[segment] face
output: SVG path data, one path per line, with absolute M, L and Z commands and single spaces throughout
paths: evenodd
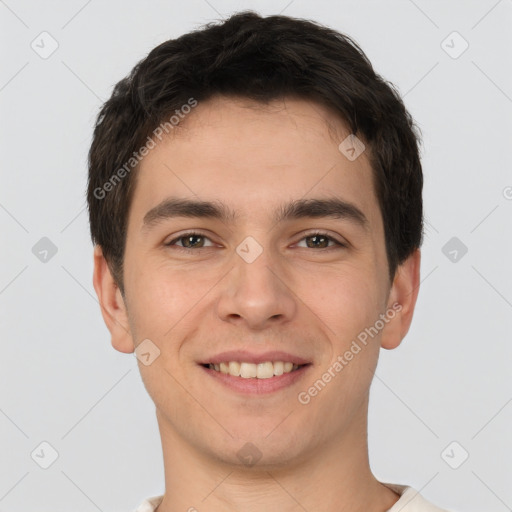
M 392 306 L 397 296 L 394 284 L 389 282 L 383 225 L 366 151 L 352 161 L 337 147 L 349 134 L 342 122 L 328 110 L 314 103 L 289 99 L 264 106 L 247 100 L 219 98 L 198 104 L 173 137 L 158 143 L 141 162 L 129 215 L 124 274 L 126 319 L 129 334 L 113 336 L 113 346 L 125 352 L 148 340 L 151 354 L 157 346 L 160 355 L 149 365 L 138 363 L 144 383 L 156 406 L 160 428 L 204 456 L 231 464 L 241 464 L 240 453 L 255 451 L 262 464 L 287 464 L 331 448 L 349 435 L 364 436 L 368 392 L 382 340 L 395 331 L 398 345 L 405 327 L 395 328 L 401 314 Z M 212 203 L 193 208 L 186 201 Z

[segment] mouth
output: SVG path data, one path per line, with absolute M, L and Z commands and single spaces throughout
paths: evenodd
M 265 361 L 258 363 L 254 363 L 242 361 L 224 361 L 219 363 L 203 363 L 199 365 L 211 381 L 221 386 L 221 390 L 227 390 L 243 395 L 268 395 L 292 386 L 302 379 L 313 365 L 312 363 L 299 364 L 288 361 Z
M 205 363 L 200 366 L 222 374 L 245 379 L 269 379 L 291 373 L 296 371 L 303 367 L 310 365 L 312 363 L 302 364 L 296 364 L 290 361 L 266 361 L 258 364 L 240 361 L 226 361 L 218 363 Z

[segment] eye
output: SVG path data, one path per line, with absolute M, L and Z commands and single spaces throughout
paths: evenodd
M 174 239 L 169 242 L 164 244 L 166 246 L 174 246 L 176 241 L 183 241 L 183 245 L 181 246 L 178 245 L 177 247 L 184 250 L 194 250 L 194 248 L 201 248 L 205 246 L 197 242 L 197 239 L 210 240 L 209 238 L 204 235 L 200 233 L 194 232 L 187 232 Z
M 308 248 L 315 248 L 326 249 L 333 248 L 325 245 L 327 243 L 332 242 L 336 246 L 343 247 L 347 247 L 346 244 L 340 242 L 326 233 L 318 231 L 314 231 L 316 232 L 310 233 L 301 239 L 301 241 L 311 239 L 312 243 L 305 242 Z
M 207 247 L 211 247 L 214 245 L 205 246 L 203 241 L 207 240 L 211 241 L 209 237 L 197 232 L 187 232 L 172 240 L 164 245 L 168 247 L 174 246 L 181 250 L 190 251 Z M 308 248 L 330 249 L 334 246 L 343 247 L 347 247 L 346 244 L 340 242 L 333 237 L 324 232 L 316 231 L 303 237 L 300 241 L 311 239 L 312 243 L 306 242 L 307 249 Z M 177 241 L 182 242 L 182 245 L 175 245 Z M 330 247 L 328 246 L 329 242 L 333 243 Z M 203 242 L 201 245 L 201 239 Z

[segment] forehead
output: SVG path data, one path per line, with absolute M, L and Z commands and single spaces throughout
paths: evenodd
M 326 107 L 316 103 L 298 99 L 285 99 L 263 104 L 246 99 L 220 97 L 198 104 L 170 135 L 156 145 L 142 161 L 137 171 L 137 182 L 132 207 L 137 210 L 139 224 L 149 211 L 170 196 L 221 202 L 230 206 L 240 220 L 261 216 L 292 200 L 337 196 L 353 204 L 371 220 L 376 202 L 373 187 L 373 177 L 367 154 L 363 152 L 355 161 L 350 161 L 337 147 L 350 134 L 341 119 Z
M 264 103 L 247 98 L 218 96 L 197 104 L 189 114 L 183 117 L 173 130 L 164 138 L 164 142 L 178 141 L 181 145 L 192 144 L 202 144 L 201 150 L 207 150 L 212 157 L 217 147 L 223 153 L 228 146 L 235 155 L 239 143 L 244 142 L 243 150 L 266 148 L 258 157 L 262 158 L 267 154 L 276 162 L 280 155 L 290 162 L 291 155 L 286 155 L 285 149 L 290 146 L 299 143 L 306 149 L 320 140 L 324 143 L 337 147 L 350 133 L 345 121 L 334 110 L 314 101 L 297 98 L 287 98 L 277 99 Z M 274 150 L 280 147 L 281 153 Z

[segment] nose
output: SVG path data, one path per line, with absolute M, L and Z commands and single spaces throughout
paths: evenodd
M 293 289 L 292 278 L 282 265 L 278 265 L 276 261 L 273 261 L 269 251 L 264 250 L 256 260 L 248 262 L 237 255 L 234 259 L 235 268 L 230 271 L 224 281 L 217 307 L 217 313 L 223 321 L 234 323 L 240 327 L 244 326 L 248 329 L 255 330 L 260 330 L 290 321 L 297 312 L 297 304 Z

